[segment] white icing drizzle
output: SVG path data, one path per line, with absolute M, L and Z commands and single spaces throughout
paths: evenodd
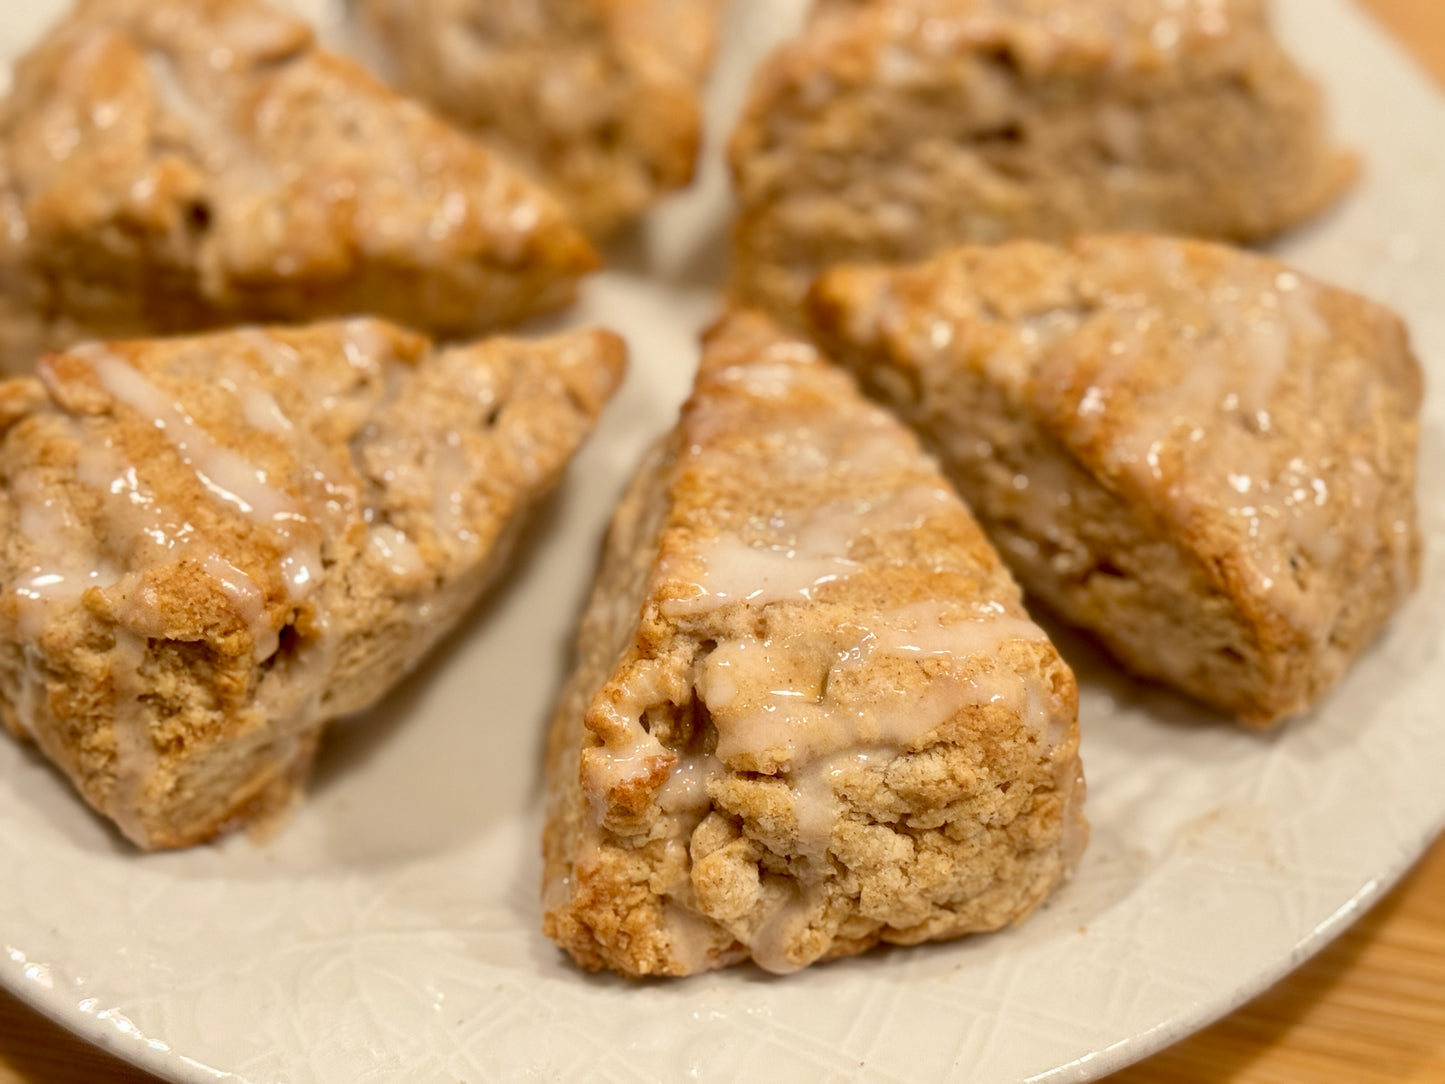
M 736 602 L 760 605 L 792 598 L 811 600 L 819 587 L 843 579 L 860 567 L 857 562 L 835 556 L 806 557 L 795 547 L 750 546 L 731 536 L 723 536 L 710 547 L 706 556 L 706 570 L 695 585 L 700 591 L 694 598 L 667 601 L 662 608 L 668 616 L 680 616 L 708 611 Z
M 394 358 L 395 354 L 390 342 L 376 321 L 371 319 L 358 318 L 349 320 L 344 324 L 343 352 L 353 368 L 366 373 L 376 373 L 385 361 Z
M 73 353 L 91 365 L 102 387 L 117 401 L 150 418 L 155 427 L 163 431 L 184 462 L 194 470 L 205 488 L 217 499 L 235 508 L 262 526 L 296 517 L 290 498 L 270 485 L 264 471 L 229 449 L 220 446 L 178 405 L 123 359 L 94 344 L 77 348 Z
M 584 757 L 583 772 L 589 792 L 600 795 L 598 801 L 606 801 L 605 795 L 626 788 L 630 783 L 646 777 L 671 759 L 671 755 L 657 740 L 637 725 L 627 728 L 627 739 L 621 742 L 609 742 L 605 747 L 605 754 L 594 758 Z
M 1108 355 L 1077 395 L 1070 438 L 1086 445 L 1102 438 L 1105 468 L 1160 498 L 1170 519 L 1187 527 L 1205 508 L 1219 512 L 1237 525 L 1238 553 L 1255 587 L 1293 627 L 1319 640 L 1329 636 L 1334 602 L 1308 590 L 1292 557 L 1299 554 L 1316 566 L 1332 566 L 1344 556 L 1345 543 L 1334 524 L 1342 518 L 1329 479 L 1339 469 L 1328 446 L 1281 464 L 1274 440 L 1276 403 L 1287 388 L 1299 414 L 1315 401 L 1315 366 L 1295 360 L 1321 348 L 1333 333 L 1317 305 L 1319 290 L 1301 277 L 1264 260 L 1232 265 L 1228 281 L 1201 280 L 1190 268 L 1178 243 L 1156 242 L 1157 287 L 1146 294 L 1104 291 L 1090 319 L 1097 329 L 1116 328 Z M 1353 472 L 1353 544 L 1369 550 L 1379 484 L 1367 462 Z M 1049 335 L 1018 336 L 1027 371 L 1068 354 L 1050 351 L 1050 344 L 1083 328 L 1083 316 L 1065 310 Z M 1178 376 L 1140 384 L 1138 374 L 1151 372 L 1162 340 L 1177 362 Z M 1117 260 L 1133 260 L 1135 248 L 1094 252 L 1106 284 Z M 1043 507 L 1030 514 L 1030 522 L 1048 524 L 1053 515 Z M 1126 396 L 1129 406 L 1114 410 L 1112 400 Z M 1117 269 L 1127 278 L 1131 271 L 1126 262 Z
M 716 537 L 701 553 L 702 569 L 691 586 L 695 594 L 688 598 L 667 600 L 661 608 L 666 616 L 677 617 L 705 613 L 736 602 L 759 606 L 790 599 L 814 600 L 820 587 L 846 579 L 863 567 L 848 556 L 852 545 L 880 531 L 899 532 L 917 530 L 929 517 L 949 507 L 956 498 L 942 486 L 918 485 L 879 497 L 827 504 L 797 517 L 775 512 L 768 525 L 773 541 L 750 545 L 731 534 Z M 680 575 L 682 570 L 672 563 L 664 568 L 664 576 Z
M 966 709 L 999 702 L 1028 717 L 1027 683 L 1013 672 L 1000 672 L 986 665 L 961 673 L 970 660 L 991 660 L 1011 641 L 1042 641 L 1045 635 L 1031 622 L 1006 616 L 945 623 L 936 603 L 867 615 L 845 631 L 830 665 L 820 669 L 796 639 L 770 640 L 746 636 L 720 643 L 705 662 L 699 690 L 718 730 L 717 755 L 726 763 L 789 771 L 840 751 L 860 746 L 890 745 L 900 751 L 919 746 L 937 728 Z M 876 670 L 887 657 L 941 663 L 923 692 L 901 699 L 888 679 L 841 681 L 845 673 Z M 1046 722 L 1034 717 L 1030 725 L 1042 734 Z
M 791 773 L 789 779 L 790 790 L 800 850 L 805 857 L 818 863 L 824 860 L 841 811 L 841 802 L 838 795 L 839 788 L 851 773 L 861 769 L 884 769 L 896 756 L 896 749 L 885 747 L 851 750 L 818 760 Z
M 265 386 L 258 382 L 250 367 L 239 363 L 232 368 L 233 378 L 223 382 L 237 397 L 249 426 L 280 439 L 295 451 L 297 461 L 318 464 L 311 472 L 311 480 L 326 498 L 311 502 L 312 517 L 334 531 L 342 532 L 360 498 L 355 483 L 347 479 L 348 465 L 337 459 L 337 453 L 323 445 L 305 426 L 298 427 Z M 249 347 L 261 370 L 291 385 L 305 386 L 308 394 L 316 397 L 316 411 L 329 417 L 369 412 L 374 404 L 366 393 L 368 381 L 360 381 L 360 387 L 350 387 L 348 380 L 321 382 L 315 368 L 302 373 L 299 350 L 283 339 L 260 328 L 239 328 L 234 334 Z M 351 366 L 374 378 L 380 375 L 379 355 L 364 353 L 357 345 L 371 339 L 384 343 L 384 339 L 368 320 L 348 320 L 340 345 Z
M 604 698 L 592 707 L 599 717 L 599 728 L 608 735 L 605 745 L 583 750 L 581 773 L 585 789 L 596 798 L 595 811 L 601 820 L 609 794 L 647 777 L 662 766 L 674 764 L 678 755 L 666 749 L 643 725 L 642 716 L 648 705 L 680 701 L 682 692 L 664 672 L 665 668 L 654 662 L 639 662 L 630 669 L 626 698 L 615 700 Z
M 237 613 L 248 625 L 254 645 L 254 655 L 257 660 L 263 660 L 275 653 L 279 644 L 279 632 L 266 618 L 266 597 L 246 573 L 218 554 L 208 551 L 201 559 L 202 565 L 213 581 L 217 583 L 233 605 Z
M 662 910 L 663 923 L 667 931 L 672 958 L 681 965 L 683 975 L 702 972 L 714 965 L 714 948 L 718 933 L 716 926 L 687 908 L 669 900 L 664 900 Z
M 368 529 L 367 547 L 377 555 L 391 574 L 400 578 L 416 577 L 425 573 L 427 566 L 416 546 L 404 532 L 389 524 L 377 524 Z
M 171 58 L 163 54 L 152 52 L 146 56 L 147 67 L 159 106 L 194 133 L 211 132 L 216 126 L 219 120 L 213 117 L 195 99 L 184 86 Z
M 284 377 L 295 376 L 300 363 L 300 357 L 295 348 L 258 327 L 241 327 L 234 331 L 235 336 L 249 347 L 255 356 L 264 363 L 273 375 Z
M 996 661 L 1007 644 L 1046 641 L 1042 631 L 998 602 L 924 601 L 894 607 L 840 606 L 840 626 L 819 628 L 797 617 L 828 605 L 831 590 L 889 562 L 875 555 L 888 538 L 907 537 L 937 515 L 963 515 L 954 497 L 891 417 L 872 406 L 807 412 L 801 424 L 769 427 L 757 418 L 795 395 L 831 404 L 853 394 L 841 374 L 817 363 L 810 348 L 771 347 L 753 364 L 704 369 L 697 395 L 685 416 L 683 470 L 718 477 L 753 477 L 764 463 L 770 476 L 797 483 L 799 499 L 757 508 L 738 527 L 676 547 L 653 576 L 662 617 L 690 623 L 692 635 L 716 642 L 682 677 L 671 659 L 634 663 L 620 680 L 626 701 L 612 702 L 613 685 L 594 701 L 589 724 L 606 742 L 582 751 L 581 781 L 594 802 L 588 834 L 608 827 L 609 799 L 656 779 L 652 800 L 664 818 L 650 837 L 681 840 L 690 836 L 711 806 L 714 781 L 726 772 L 757 772 L 787 783 L 796 833 L 798 884 L 766 880 L 762 901 L 743 919 L 724 924 L 762 967 L 783 974 L 812 961 L 793 958 L 802 928 L 821 917 L 831 867 L 827 850 L 841 811 L 840 789 L 861 772 L 879 771 L 907 752 L 924 749 L 937 729 L 970 709 L 995 705 L 1022 718 L 1041 743 L 1060 740 L 1066 725 L 1052 725 L 1050 691 Z M 668 750 L 641 723 L 647 705 L 685 704 L 690 695 L 702 700 L 716 732 L 716 753 L 687 755 Z M 715 933 L 681 924 L 673 944 L 674 957 L 687 969 L 711 966 L 699 947 L 716 943 Z M 589 835 L 581 867 L 601 837 Z M 686 892 L 671 903 L 686 909 Z M 759 619 L 737 621 L 740 611 Z
M 321 572 L 319 544 L 300 530 L 308 521 L 290 496 L 270 483 L 265 471 L 232 450 L 218 445 L 182 408 L 125 361 L 97 344 L 78 347 L 71 353 L 89 363 L 103 388 L 117 400 L 149 418 L 167 437 L 172 446 L 212 497 L 238 511 L 259 526 L 271 529 L 282 541 L 281 569 L 292 601 L 305 600 L 319 584 Z
M 198 149 L 202 163 L 216 183 L 253 192 L 273 187 L 275 179 L 263 158 L 242 136 L 228 120 L 226 103 L 222 100 L 207 102 L 198 99 L 189 86 L 175 58 L 165 53 L 149 52 L 146 61 L 159 108 L 182 127 Z M 227 201 L 220 200 L 217 210 L 224 214 Z
M 776 360 L 764 363 L 730 366 L 716 372 L 715 379 L 721 384 L 736 387 L 754 398 L 780 400 L 785 399 L 792 394 L 798 382 L 799 367 L 784 356 L 785 347 L 774 347 L 772 353 Z M 798 350 L 805 349 L 799 343 Z
M 821 891 L 816 887 L 800 890 L 790 885 L 791 894 L 772 908 L 747 941 L 753 960 L 763 969 L 773 974 L 782 975 L 793 974 L 814 961 L 810 959 L 794 959 L 789 957 L 786 951 L 789 945 L 796 942 L 799 929 L 806 926 L 817 910 L 822 898 Z
M 189 560 L 206 574 L 250 631 L 257 661 L 270 657 L 279 647 L 279 630 L 268 616 L 266 595 L 246 572 L 201 542 L 194 525 L 173 515 L 143 481 L 137 465 L 122 459 L 111 437 L 97 437 L 79 421 L 64 420 L 76 450 L 76 481 L 99 497 L 99 534 L 82 524 L 63 501 L 64 488 L 46 487 L 39 478 L 23 473 L 11 487 L 18 504 L 21 532 L 37 555 L 36 563 L 16 583 L 20 633 L 33 642 L 90 586 L 118 590 L 131 617 L 110 627 L 116 639 L 108 667 L 116 678 L 109 702 L 113 756 L 111 789 L 100 801 L 127 836 L 144 845 L 151 837 L 140 812 L 149 806 L 145 793 L 158 763 L 143 668 L 147 654 L 146 638 L 127 629 L 132 620 L 161 625 L 166 615 L 145 613 L 155 602 L 152 591 L 137 589 L 146 570 Z M 293 601 L 312 593 L 320 573 L 318 542 L 298 538 L 307 522 L 290 497 L 270 484 L 264 472 L 215 442 L 195 421 L 134 369 L 99 345 L 72 352 L 90 365 L 101 387 L 161 429 L 211 498 L 269 529 L 282 543 L 282 564 Z M 276 720 L 295 718 L 294 710 L 314 711 L 321 692 L 326 651 L 315 645 L 287 667 L 320 666 L 313 681 L 302 681 L 304 695 L 276 691 L 279 682 L 264 681 L 258 697 Z M 40 712 L 48 712 L 42 654 L 27 648 L 27 666 L 16 703 L 23 725 L 35 733 Z M 217 382 L 233 394 L 245 414 L 263 413 L 274 424 L 257 427 L 285 433 L 293 428 L 270 396 L 251 383 L 224 378 Z M 55 376 L 44 364 L 39 374 L 49 382 Z M 312 625 L 324 628 L 324 615 L 315 614 Z M 306 704 L 270 703 L 300 697 Z
M 278 631 L 266 613 L 266 596 L 249 575 L 212 550 L 201 546 L 193 524 L 169 518 L 163 506 L 140 480 L 135 466 L 122 460 L 108 437 L 100 442 L 78 437 L 77 480 L 101 494 L 108 535 L 126 546 L 124 565 L 133 571 L 185 558 L 196 561 L 229 599 L 237 615 L 248 625 L 258 661 L 272 656 L 278 645 Z
M 662 810 L 670 814 L 700 818 L 710 807 L 708 788 L 709 781 L 720 776 L 724 770 L 720 761 L 713 755 L 680 756 L 655 800 Z
M 916 449 L 899 435 L 894 418 L 882 408 L 860 403 L 844 420 L 822 412 L 802 423 L 780 424 L 761 434 L 753 425 L 755 446 L 729 452 L 726 445 L 739 420 L 758 410 L 773 410 L 784 397 L 799 396 L 831 401 L 853 390 L 847 376 L 817 362 L 816 352 L 801 343 L 782 342 L 768 348 L 759 362 L 717 367 L 700 376 L 699 384 L 712 393 L 695 400 L 685 424 L 689 440 L 689 457 L 704 456 L 719 469 L 754 462 L 760 456 L 767 456 L 770 471 L 777 476 L 802 482 L 825 475 L 865 480 L 914 466 Z
M 865 631 L 857 645 L 839 658 L 838 671 L 865 666 L 875 655 L 917 659 L 928 658 L 957 659 L 971 657 L 987 657 L 997 652 L 1001 642 L 1009 640 L 1044 642 L 1046 638 L 1041 629 L 1029 619 L 1010 617 L 1000 603 L 983 603 L 976 605 L 969 620 L 947 623 L 943 607 L 938 602 L 924 602 L 892 611 L 889 620 Z
M 460 435 L 449 431 L 439 440 L 432 443 L 433 454 L 430 475 L 433 488 L 433 517 L 441 537 L 469 542 L 475 539 L 466 511 L 467 495 L 475 480 L 476 467 L 467 457 L 461 445 Z
M 905 749 L 965 708 L 1011 696 L 1007 681 L 978 673 L 966 680 L 942 674 L 923 695 L 905 704 L 836 702 L 825 694 L 843 674 L 869 667 L 882 657 L 961 661 L 995 654 L 1010 639 L 1041 640 L 1044 634 L 1030 621 L 1008 617 L 1000 604 L 982 604 L 965 620 L 948 622 L 940 604 L 928 603 L 866 615 L 839 635 L 835 659 L 825 668 L 810 662 L 806 645 L 744 636 L 721 642 L 705 661 L 698 688 L 719 730 L 718 754 L 725 762 L 743 757 L 761 765 L 801 765 L 857 744 L 889 743 Z M 665 603 L 662 612 L 671 617 L 692 616 L 739 603 L 757 609 L 787 601 L 815 601 L 820 588 L 849 578 L 864 567 L 847 556 L 852 546 L 874 533 L 913 531 L 956 499 L 937 485 L 919 484 L 879 498 L 824 505 L 792 517 L 777 513 L 769 523 L 773 545 L 746 546 L 734 534 L 720 536 L 702 550 L 692 597 Z
M 11 489 L 18 505 L 19 532 L 31 545 L 38 559 L 19 572 L 12 589 L 17 598 L 18 630 L 25 638 L 33 640 L 40 636 L 57 607 L 77 600 L 90 587 L 108 587 L 116 581 L 120 572 L 109 562 L 95 556 L 69 506 L 53 493 L 47 493 L 38 478 L 28 472 L 19 476 Z
M 48 711 L 48 683 L 41 652 L 35 647 L 57 612 L 76 605 L 90 587 L 107 588 L 117 581 L 121 571 L 96 549 L 69 505 L 32 470 L 21 471 L 12 483 L 11 494 L 17 506 L 19 534 L 32 554 L 29 563 L 21 566 L 10 589 L 15 598 L 18 631 L 24 643 L 24 666 L 19 674 L 14 707 L 19 726 L 32 735 L 38 734 L 39 712 Z
M 163 624 L 166 615 L 148 613 L 155 593 L 137 589 L 147 571 L 186 562 L 203 573 L 251 633 L 257 661 L 277 655 L 282 607 L 271 607 L 257 580 L 203 540 L 196 526 L 178 514 L 145 482 L 145 466 L 124 459 L 112 437 L 61 415 L 76 450 L 75 480 L 99 501 L 70 507 L 71 487 L 57 486 L 34 471 L 20 473 L 11 484 L 21 536 L 29 546 L 13 586 L 27 665 L 14 695 L 20 724 L 32 732 L 49 709 L 42 638 L 62 611 L 92 586 L 108 590 L 122 611 L 107 669 L 115 674 L 114 695 L 107 697 L 113 726 L 113 788 L 99 800 L 125 834 L 145 846 L 151 837 L 142 817 L 159 762 L 147 679 L 142 673 L 149 651 L 145 634 L 128 630 Z M 313 595 L 323 574 L 316 517 L 345 528 L 354 521 L 358 497 L 353 483 L 332 480 L 322 468 L 312 468 L 312 481 L 325 498 L 305 503 L 285 490 L 262 466 L 218 442 L 186 409 L 119 356 L 99 344 L 75 348 L 70 356 L 86 363 L 120 410 L 128 407 L 161 432 L 210 500 L 263 529 L 277 543 L 288 602 L 299 605 Z M 285 654 L 261 679 L 249 711 L 268 721 L 277 759 L 287 763 L 299 754 L 312 724 L 329 710 L 322 699 L 339 644 L 322 607 L 310 606 L 305 649 Z M 297 463 L 330 463 L 317 438 L 293 420 L 258 378 L 258 372 L 298 380 L 300 357 L 293 347 L 262 332 L 243 330 L 260 364 L 235 360 L 218 371 L 214 384 L 234 399 L 237 413 L 258 433 L 289 446 Z M 423 575 L 428 567 L 412 538 L 390 524 L 370 524 L 364 543 L 394 577 Z M 353 367 L 378 375 L 388 357 L 385 336 L 364 320 L 348 327 L 343 346 Z M 38 374 L 55 391 L 59 373 L 42 363 Z M 421 626 L 431 604 L 416 607 Z M 366 397 L 383 389 L 368 381 Z M 358 395 L 355 406 L 371 405 Z
M 1007 27 L 1012 47 L 1030 68 L 1050 67 L 1063 52 L 1098 49 L 1110 69 L 1117 71 L 1175 61 L 1190 42 L 1222 38 L 1240 27 L 1226 0 L 1126 0 L 1072 0 L 1067 6 L 1052 0 L 988 0 L 975 4 L 933 3 L 885 13 L 891 34 L 913 37 L 912 48 L 925 56 L 931 53 L 952 56 L 963 42 L 976 40 L 980 32 L 997 34 L 1000 25 Z M 897 77 L 903 69 L 900 60 L 879 55 L 879 65 Z
M 247 424 L 256 430 L 288 438 L 295 432 L 295 426 L 274 398 L 265 388 L 253 383 L 247 383 L 231 388 L 241 402 L 243 417 Z

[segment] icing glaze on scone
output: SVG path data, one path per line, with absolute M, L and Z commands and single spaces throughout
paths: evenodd
M 1420 374 L 1398 318 L 1366 300 L 1311 280 L 1274 260 L 1210 244 L 1143 237 L 1083 238 L 1062 249 L 1026 241 L 993 248 L 962 248 L 910 269 L 842 269 L 820 280 L 811 303 L 815 328 L 831 349 L 937 444 L 960 485 L 1028 587 L 1096 633 L 1131 665 L 1262 725 L 1299 711 L 1337 678 L 1395 604 L 1413 589 L 1418 554 L 1413 489 Z
M 436 351 L 427 340 L 376 321 L 361 320 L 294 330 L 246 330 L 199 338 L 83 345 L 45 358 L 34 379 L 0 384 L 0 498 L 17 512 L 0 552 L 0 712 L 11 728 L 31 737 L 71 777 L 87 800 L 144 848 L 195 843 L 292 795 L 309 765 L 324 722 L 373 703 L 455 623 L 502 565 L 524 510 L 554 481 L 620 378 L 622 344 L 608 334 L 584 332 L 534 343 L 500 340 Z
M 372 32 L 371 49 L 387 77 L 488 146 L 496 148 L 558 195 L 576 220 L 594 237 L 614 233 L 669 191 L 690 182 L 701 141 L 701 88 L 711 61 L 722 0 L 387 0 L 358 0 L 358 13 Z
M 0 107 L 0 368 L 28 372 L 42 352 L 92 338 L 192 332 L 254 321 L 297 321 L 362 312 L 383 315 L 450 337 L 468 335 L 557 307 L 571 298 L 578 277 L 595 267 L 596 255 L 549 195 L 486 151 L 370 77 L 354 63 L 320 49 L 308 24 L 259 0 L 85 0 L 18 63 L 13 91 Z
M 315 589 L 321 577 L 320 532 L 292 496 L 268 482 L 267 471 L 237 452 L 219 445 L 174 401 L 125 361 L 99 345 L 82 345 L 69 355 L 89 363 L 101 387 L 118 403 L 133 409 L 163 434 L 209 495 L 237 510 L 254 525 L 271 533 L 281 553 L 279 567 L 290 600 L 302 603 Z M 233 385 L 230 390 L 243 417 L 247 416 L 245 395 Z M 125 473 L 102 488 L 111 494 L 134 472 L 128 466 Z M 267 427 L 269 435 L 282 436 L 296 433 L 288 422 L 279 428 Z M 42 362 L 39 371 L 42 382 L 53 377 L 51 367 Z M 254 396 L 267 394 L 249 382 L 242 386 Z M 329 489 L 332 484 L 322 472 L 316 479 Z M 296 454 L 295 440 L 287 440 L 288 450 Z M 286 421 L 272 398 L 271 403 L 281 420 Z M 210 569 L 210 554 L 202 560 Z
M 1223 39 L 1244 25 L 1257 24 L 1265 12 L 1261 0 L 1110 0 L 1072 0 L 1066 5 L 1054 0 L 913 0 L 888 5 L 878 14 L 882 23 L 895 30 L 917 35 L 928 49 L 947 54 L 971 40 L 990 35 L 1002 17 L 1022 54 L 1035 64 L 1046 68 L 1072 52 L 1103 55 L 1110 67 L 1121 68 L 1169 63 L 1198 39 Z M 883 53 L 882 79 L 889 82 L 907 83 L 917 72 L 915 59 L 897 47 Z M 821 0 L 819 13 L 826 18 L 830 7 L 841 13 L 877 0 Z
M 739 205 L 732 284 L 739 298 L 789 320 L 812 278 L 831 264 L 919 259 L 958 243 L 988 244 L 1023 237 L 1058 240 L 1089 232 L 1130 231 L 1245 241 L 1266 237 L 1320 211 L 1339 196 L 1356 174 L 1356 164 L 1329 144 L 1320 92 L 1281 49 L 1257 0 L 823 0 L 805 30 L 761 66 L 730 148 Z
M 682 974 L 747 958 L 780 973 L 882 941 L 910 942 L 986 929 L 1023 916 L 1074 861 L 1082 841 L 1073 682 L 965 510 L 909 434 L 807 346 L 783 339 L 764 319 L 733 315 L 710 337 L 696 387 L 660 471 L 644 468 L 623 504 L 579 643 L 586 661 L 559 710 L 553 744 L 553 805 L 549 827 L 548 929 L 584 964 L 642 973 Z M 981 866 L 1016 861 L 1033 873 L 974 884 Z M 1025 833 L 1031 841 L 1011 859 L 992 850 Z M 637 516 L 662 517 L 643 535 Z

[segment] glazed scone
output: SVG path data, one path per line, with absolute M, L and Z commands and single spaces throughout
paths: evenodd
M 1416 584 L 1420 553 L 1414 488 L 1422 381 L 1404 327 L 1394 314 L 1356 295 L 1316 282 L 1272 259 L 1208 243 L 1102 236 L 1058 248 L 1032 242 L 961 248 L 909 269 L 840 268 L 822 278 L 811 295 L 810 314 L 818 339 L 927 438 L 1026 589 L 1097 638 L 1132 671 L 1169 684 L 1258 728 L 1307 710 L 1336 682 Z
M 501 569 L 528 509 L 551 488 L 620 379 L 625 348 L 607 332 L 583 332 L 536 343 L 498 339 L 442 350 L 389 324 L 367 320 L 284 331 L 246 329 L 190 339 L 83 345 L 43 359 L 36 376 L 0 383 L 0 714 L 12 732 L 29 738 L 69 776 L 86 800 L 143 849 L 187 846 L 286 802 L 305 776 L 325 721 L 371 705 L 450 629 Z
M 757 76 L 730 151 L 741 212 L 735 235 L 733 289 L 742 298 L 792 313 L 813 273 L 835 262 L 916 260 L 958 243 L 990 243 L 1021 237 L 1061 240 L 1086 232 L 1138 231 L 1234 240 L 1265 238 L 1316 213 L 1340 195 L 1356 174 L 1356 162 L 1329 144 L 1320 93 L 1285 54 L 1270 32 L 1262 0 L 831 0 L 816 7 L 806 34 L 771 57 Z
M 779 973 L 883 943 L 912 944 L 998 928 L 1027 917 L 1073 867 L 1086 840 L 1074 676 L 1021 606 L 1018 589 L 967 511 L 904 426 L 862 398 L 852 380 L 754 314 L 734 314 L 709 335 L 696 388 L 676 430 L 644 463 L 619 507 L 577 643 L 579 662 L 560 704 L 549 747 L 549 807 L 545 835 L 545 928 L 583 967 L 640 975 L 689 975 L 746 959 Z
M 262 321 L 292 322 L 362 313 L 388 317 L 443 337 L 465 336 L 565 305 L 598 257 L 550 196 L 491 154 L 373 79 L 355 63 L 319 49 L 308 25 L 257 0 L 84 0 L 16 67 L 13 91 L 0 108 L 0 371 L 29 372 L 41 353 L 90 337 L 146 337 Z
M 691 182 L 702 137 L 701 89 L 713 56 L 723 0 L 357 0 L 378 49 L 399 85 L 490 145 L 502 149 L 519 166 L 552 189 L 591 235 L 605 238 L 664 195 Z

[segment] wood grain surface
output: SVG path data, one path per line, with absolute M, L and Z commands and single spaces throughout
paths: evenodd
M 1440 840 L 1410 876 L 1376 908 L 1311 961 L 1262 996 L 1219 1023 L 1155 1057 L 1109 1078 L 1114 1084 L 1445 1084 L 1445 841 Z M 134 1069 L 67 1033 L 8 995 L 0 991 L 0 1084 L 157 1084 L 155 1077 Z M 1417 58 L 1445 85 L 1445 0 L 1356 0 L 1393 30 Z
M 1355 0 L 1360 6 L 1373 14 L 1396 35 L 1438 82 L 1445 84 L 1445 3 L 1440 0 Z

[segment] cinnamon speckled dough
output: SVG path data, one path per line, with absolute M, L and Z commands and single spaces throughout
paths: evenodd
M 1080 240 L 1063 249 L 1024 241 L 994 248 L 961 248 L 906 270 L 843 268 L 824 276 L 812 294 L 811 317 L 820 340 L 937 446 L 954 480 L 1027 589 L 1095 636 L 1132 670 L 1172 685 L 1258 728 L 1307 710 L 1336 682 L 1416 584 L 1420 552 L 1414 489 L 1422 377 L 1399 318 L 1359 296 L 1314 281 L 1272 259 L 1202 242 L 1107 236 Z
M 257 0 L 83 0 L 16 68 L 13 91 L 0 108 L 0 371 L 28 372 L 43 351 L 90 337 L 145 337 L 261 320 L 292 321 L 371 312 L 447 337 L 467 335 L 565 305 L 597 256 L 549 196 L 483 149 L 373 79 L 352 62 L 319 49 L 307 25 Z
M 708 338 L 697 386 L 678 427 L 642 466 L 618 509 L 577 642 L 579 659 L 550 735 L 544 902 L 546 930 L 586 969 L 613 969 L 631 976 L 691 974 L 749 959 L 777 973 L 888 943 L 911 944 L 999 928 L 1028 916 L 1074 866 L 1085 841 L 1075 679 L 1019 602 L 1019 592 L 976 524 L 910 434 L 886 412 L 864 401 L 851 379 L 753 314 L 730 315 Z
M 368 320 L 285 331 L 244 330 L 192 339 L 87 345 L 42 360 L 36 377 L 0 383 L 0 715 L 15 734 L 29 737 L 70 777 L 86 800 L 144 849 L 184 846 L 285 803 L 305 776 L 325 721 L 372 704 L 453 626 L 502 567 L 527 511 L 553 484 L 620 380 L 625 348 L 607 332 L 582 332 L 534 343 L 499 339 L 441 350 L 388 324 Z
M 510 158 L 557 193 L 590 235 L 608 236 L 658 199 L 691 181 L 701 140 L 701 88 L 712 59 L 723 0 L 361 0 L 359 5 L 400 85 Z
M 735 237 L 734 289 L 740 297 L 792 312 L 813 272 L 836 262 L 919 259 L 958 242 L 989 243 L 1021 237 L 1061 240 L 1079 233 L 1124 230 L 1235 240 L 1266 238 L 1318 212 L 1339 196 L 1356 174 L 1355 162 L 1329 144 L 1319 91 L 1283 52 L 1269 30 L 1263 0 L 831 0 L 817 6 L 806 34 L 771 57 L 757 77 L 730 153 L 742 213 Z

